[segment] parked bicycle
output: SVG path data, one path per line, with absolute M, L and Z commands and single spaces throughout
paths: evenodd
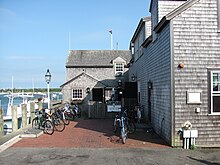
M 32 121 L 32 128 L 39 129 L 43 129 L 43 132 L 48 134 L 51 135 L 54 133 L 54 126 L 52 122 L 48 119 L 46 115 L 45 110 L 42 110 L 42 112 L 38 110 L 35 114 L 36 114 L 36 116 Z
M 57 132 L 62 132 L 65 128 L 65 124 L 63 120 L 60 120 L 62 119 L 58 117 L 60 116 L 56 116 L 58 115 L 50 110 L 48 114 L 47 112 L 46 115 L 47 115 L 49 120 L 51 121 L 54 126 L 55 130 L 59 131 Z
M 68 120 L 65 116 L 64 111 L 58 108 L 56 108 L 55 107 L 54 112 L 58 118 L 59 117 L 62 121 L 63 119 L 63 121 L 65 125 L 69 125 L 70 121 L 71 120 Z
M 76 116 L 77 117 L 80 118 L 81 116 L 81 110 L 77 104 L 70 103 L 72 104 L 66 103 L 62 109 L 62 110 L 64 113 L 66 119 L 70 120 L 74 120 Z
M 75 104 L 72 102 L 71 101 L 70 107 L 75 114 L 76 117 L 80 118 L 81 116 L 81 110 L 76 102 L 76 104 Z
M 131 119 L 127 114 L 127 109 L 122 113 L 124 113 L 125 123 L 128 129 L 128 133 L 134 133 L 136 130 L 136 126 L 134 120 Z M 121 128 L 121 116 L 118 112 L 118 114 L 116 114 L 113 125 L 114 128 L 113 129 L 116 134 L 117 130 Z
M 122 113 L 121 118 L 121 135 L 122 143 L 125 144 L 127 137 L 128 132 L 128 128 L 125 122 L 125 118 L 124 114 L 126 113 Z
M 124 144 L 127 138 L 127 134 L 130 133 L 134 133 L 136 131 L 136 127 L 134 122 L 129 119 L 127 115 L 127 110 L 123 110 L 125 111 L 121 112 L 121 115 L 117 114 L 116 114 L 113 125 L 114 129 L 113 127 L 115 133 L 118 134 L 120 133 L 120 136 L 122 140 L 123 145 Z

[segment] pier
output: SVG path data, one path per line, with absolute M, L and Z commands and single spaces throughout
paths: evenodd
M 9 116 L 3 116 L 3 109 L 0 109 L 0 139 L 8 134 L 14 133 L 17 132 L 22 129 L 29 128 L 31 127 L 31 122 L 35 116 L 35 111 L 44 109 L 43 108 L 43 102 L 41 101 L 37 102 L 31 102 L 25 103 L 20 105 L 20 107 L 16 106 L 11 106 L 11 115 Z M 51 101 L 51 109 L 61 106 L 61 101 Z

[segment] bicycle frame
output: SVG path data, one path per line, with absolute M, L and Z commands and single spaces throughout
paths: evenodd
M 125 124 L 125 118 L 123 114 L 121 117 L 121 133 L 122 143 L 125 144 L 127 136 L 127 129 L 124 127 L 126 127 Z

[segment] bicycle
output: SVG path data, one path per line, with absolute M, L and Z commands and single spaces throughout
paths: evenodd
M 125 124 L 125 120 L 124 113 L 122 113 L 121 118 L 121 135 L 122 143 L 125 144 L 127 137 L 127 133 L 128 133 L 127 129 L 127 125 Z
M 41 129 L 41 127 L 43 128 L 43 132 L 48 134 L 51 135 L 54 133 L 54 126 L 52 122 L 48 119 L 47 120 L 46 114 L 44 109 L 43 112 L 40 112 L 39 110 L 35 113 L 36 115 L 36 116 L 32 121 L 32 128 L 37 129 Z
M 59 118 L 56 114 L 57 113 L 52 113 L 50 110 L 49 113 L 45 114 L 48 115 L 48 119 L 51 121 L 54 126 L 55 130 L 59 131 L 57 132 L 61 132 L 65 129 L 65 125 L 64 121 Z
M 136 126 L 134 121 L 129 118 L 131 117 L 128 117 L 127 113 L 127 109 L 122 113 L 124 113 L 125 123 L 127 127 L 128 131 L 128 133 L 134 133 L 136 130 Z M 114 132 L 116 133 L 119 128 L 121 128 L 121 118 L 119 114 L 116 114 L 113 125 L 114 128 L 113 129 Z
M 113 128 L 114 126 L 113 131 L 117 134 L 121 133 L 120 134 L 120 136 L 122 140 L 122 142 L 124 145 L 128 136 L 128 133 L 134 133 L 136 129 L 136 127 L 134 123 L 135 122 L 133 122 L 128 118 L 127 114 L 127 110 L 125 110 L 121 113 L 121 117 L 119 114 L 116 114 L 113 125 Z M 119 131 L 120 129 L 120 133 Z
M 62 109 L 56 108 L 55 107 L 54 112 L 58 118 L 59 117 L 62 121 L 63 119 L 63 121 L 65 125 L 69 125 L 70 121 L 71 120 L 68 120 L 65 116 L 64 111 L 60 110 Z
M 65 119 L 72 120 L 74 120 L 76 116 L 76 112 L 72 110 L 72 109 L 69 104 L 70 103 L 66 103 L 64 107 L 63 106 L 62 110 L 64 114 Z

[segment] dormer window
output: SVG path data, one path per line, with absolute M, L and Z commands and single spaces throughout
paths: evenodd
M 124 67 L 126 63 L 126 61 L 120 57 L 118 57 L 112 61 L 114 68 L 115 76 L 118 77 L 122 76 L 124 72 Z
M 115 63 L 115 75 L 118 76 L 123 75 L 124 69 L 124 64 L 122 63 Z

